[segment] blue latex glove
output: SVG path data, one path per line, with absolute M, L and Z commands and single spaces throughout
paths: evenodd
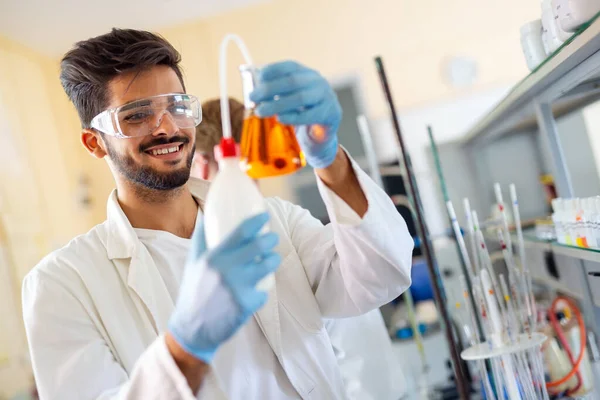
M 342 110 L 336 95 L 334 91 L 326 79 L 317 72 L 293 61 L 286 61 L 268 65 L 259 70 L 257 84 L 250 96 L 251 100 L 257 104 L 256 112 L 263 117 L 277 115 L 279 121 L 285 124 L 297 126 L 297 135 L 299 143 L 306 156 L 307 161 L 313 168 L 324 168 L 332 164 L 335 159 L 338 147 L 337 133 L 342 117 Z M 314 125 L 319 125 L 325 129 L 319 129 L 320 135 L 312 134 L 310 128 Z
M 259 234 L 269 218 L 268 213 L 263 213 L 246 220 L 218 246 L 210 251 L 206 250 L 204 228 L 201 220 L 196 228 L 192 240 L 192 247 L 188 256 L 175 309 L 169 321 L 168 328 L 175 339 L 187 352 L 207 363 L 211 362 L 218 347 L 242 327 L 254 313 L 264 305 L 267 299 L 267 293 L 257 290 L 256 285 L 263 278 L 276 270 L 281 262 L 281 257 L 273 251 L 278 242 L 278 237 L 275 233 Z

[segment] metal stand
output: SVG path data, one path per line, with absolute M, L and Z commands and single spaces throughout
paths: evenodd
M 417 220 L 417 225 L 422 241 L 422 249 L 427 262 L 429 272 L 433 287 L 434 297 L 440 311 L 443 323 L 446 339 L 449 346 L 458 391 L 461 399 L 465 400 L 469 400 L 469 389 L 458 351 L 459 347 L 452 330 L 452 323 L 446 305 L 445 295 L 441 278 L 435 259 L 435 255 L 433 249 L 426 226 L 419 195 L 408 151 L 404 143 L 387 78 L 381 57 L 375 57 L 375 63 L 390 111 L 392 119 L 392 123 L 396 132 L 407 176 L 412 200 Z

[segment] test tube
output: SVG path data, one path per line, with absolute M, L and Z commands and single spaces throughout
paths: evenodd
M 521 269 L 527 268 L 525 258 L 525 250 L 524 241 L 521 222 L 520 215 L 519 206 L 516 191 L 516 187 L 514 184 L 510 184 L 509 188 L 511 199 L 512 204 L 514 221 L 516 229 L 518 244 L 519 252 L 519 256 L 521 263 Z
M 500 184 L 495 182 L 494 189 L 498 208 L 500 212 L 506 235 L 505 240 L 510 254 L 513 255 L 512 242 L 508 223 L 508 219 L 506 213 L 505 207 L 503 202 L 503 198 Z
M 524 331 L 525 329 L 525 322 L 522 316 L 522 303 L 520 294 L 517 288 L 516 279 L 514 279 L 520 275 L 517 269 L 514 264 L 514 260 L 510 256 L 504 242 L 503 235 L 501 229 L 498 229 L 498 235 L 499 241 L 501 246 L 504 259 L 509 271 L 509 286 L 511 290 L 512 296 L 516 300 L 517 304 L 517 320 L 520 324 Z
M 491 291 L 495 296 L 498 304 L 500 308 L 501 313 L 504 317 L 506 314 L 506 310 L 502 301 L 500 288 L 498 285 L 492 263 L 488 252 L 485 243 L 482 232 L 479 229 L 476 233 L 479 244 L 480 249 L 480 253 L 482 257 L 482 262 L 485 268 L 482 269 L 482 273 L 487 270 L 489 276 L 491 281 Z M 473 215 L 474 220 L 478 219 L 477 218 L 475 211 Z M 502 319 L 506 321 L 506 317 Z
M 541 346 L 540 346 L 534 350 L 530 350 L 533 354 L 537 371 L 539 385 L 539 389 L 542 395 L 543 400 L 549 400 L 548 392 L 545 381 L 545 377 L 543 361 L 543 356 L 541 350 Z
M 528 309 L 529 318 L 532 331 L 535 331 L 537 320 L 537 312 L 530 271 L 526 263 L 524 240 L 522 230 L 519 207 L 515 185 L 511 184 L 509 188 L 511 199 L 513 206 L 513 215 L 517 233 L 519 253 L 521 264 L 521 270 L 524 274 L 524 279 L 522 282 L 526 290 L 525 293 L 525 297 Z
M 537 400 L 538 398 L 536 395 L 532 376 L 531 371 L 527 364 L 523 359 L 523 355 L 520 351 L 519 353 L 514 353 L 512 358 L 517 371 L 517 379 L 524 393 L 526 399 Z
M 456 216 L 455 211 L 453 205 L 451 201 L 447 201 L 446 204 L 448 212 L 450 217 L 456 240 L 459 246 L 459 249 L 464 260 L 467 270 L 470 274 L 475 275 L 468 252 L 466 248 L 463 236 L 458 222 Z
M 470 321 L 472 331 L 476 333 L 477 326 L 475 312 L 472 308 L 466 278 L 463 274 L 460 277 L 463 294 L 464 301 Z M 487 399 L 495 400 L 495 396 L 494 396 L 488 376 L 485 364 L 483 360 L 478 360 L 477 364 L 480 374 L 480 378 L 484 387 L 484 391 Z M 479 343 L 478 337 L 475 333 L 473 336 L 472 334 L 471 345 L 474 346 Z
M 524 391 L 527 399 L 536 399 L 532 376 L 528 367 L 521 354 L 517 352 L 513 357 L 514 364 L 518 375 L 518 379 Z M 516 316 L 512 301 L 504 275 L 500 273 L 499 279 L 508 312 L 508 324 L 513 327 L 512 331 L 514 336 L 510 339 L 514 343 L 519 341 L 517 316 Z
M 474 297 L 478 307 L 486 338 L 486 341 L 490 349 L 494 347 L 492 336 L 493 329 L 490 324 L 489 315 L 483 293 L 480 277 L 476 277 L 472 284 Z M 494 379 L 494 386 L 499 399 L 503 399 L 503 386 L 501 370 L 498 359 L 493 357 L 490 361 L 492 369 L 492 375 Z
M 472 258 L 473 256 L 472 262 L 474 270 L 475 275 L 479 274 L 480 268 L 480 261 L 477 247 L 476 243 L 476 239 L 475 235 L 471 209 L 469 199 L 464 197 L 463 202 L 464 210 L 466 218 L 467 229 L 469 236 L 469 240 L 471 252 Z
M 489 316 L 493 330 L 491 336 L 495 347 L 500 348 L 504 346 L 502 339 L 502 316 L 499 310 L 498 304 L 496 302 L 496 298 L 492 293 L 492 281 L 489 272 L 484 269 L 481 273 L 481 280 L 487 305 L 488 305 Z M 498 357 L 503 361 L 501 365 L 508 395 L 510 399 L 520 399 L 519 386 L 517 382 L 518 373 L 515 369 L 510 354 L 505 354 Z
M 527 298 L 529 301 L 531 308 L 531 315 L 529 316 L 530 320 L 530 328 L 533 333 L 537 330 L 537 309 L 534 295 L 533 291 L 533 287 L 531 275 L 529 270 L 527 270 L 523 273 L 525 274 L 524 278 L 524 284 L 526 284 L 527 290 Z
M 513 343 L 518 340 L 518 336 L 519 332 L 517 320 L 516 316 L 506 282 L 505 278 L 503 274 L 499 274 L 499 280 L 507 310 L 507 326 L 510 327 L 509 334 L 509 338 Z

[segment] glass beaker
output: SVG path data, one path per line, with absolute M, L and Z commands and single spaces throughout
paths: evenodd
M 250 65 L 240 65 L 240 72 L 242 80 L 245 115 L 241 137 L 241 158 L 245 165 L 246 173 L 254 179 L 290 174 L 300 169 L 306 165 L 305 157 L 296 138 L 295 127 L 280 123 L 275 116 L 262 118 L 255 114 L 255 105 L 249 97 L 255 86 L 254 77 L 257 69 Z

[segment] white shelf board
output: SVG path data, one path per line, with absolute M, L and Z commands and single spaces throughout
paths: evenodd
M 561 113 L 565 113 L 597 98 L 598 93 L 592 93 L 597 86 L 584 84 L 600 76 L 600 64 L 596 59 L 600 59 L 600 18 L 594 21 L 590 26 L 533 73 L 517 84 L 505 98 L 467 132 L 464 141 L 468 143 L 482 139 L 490 139 L 499 135 L 512 131 L 525 129 L 535 123 L 535 102 L 543 102 L 551 104 L 569 92 L 573 93 L 574 101 L 564 101 L 562 105 L 557 105 Z M 591 97 L 586 100 L 586 93 L 591 93 Z M 576 90 L 579 84 L 583 86 L 581 90 Z
M 595 251 L 587 249 L 568 246 L 561 245 L 557 243 L 552 243 L 551 247 L 554 254 L 557 254 L 582 260 L 600 263 L 600 252 Z

